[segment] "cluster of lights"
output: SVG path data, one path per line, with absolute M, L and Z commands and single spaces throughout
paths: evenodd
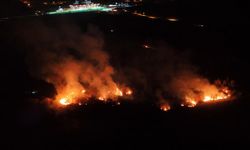
M 98 11 L 102 11 L 106 12 L 108 11 L 112 11 L 112 9 L 110 8 L 106 8 L 108 7 L 101 6 L 97 4 L 92 4 L 88 5 L 83 5 L 75 6 L 71 5 L 70 8 L 64 8 L 66 9 L 60 8 L 58 10 L 51 12 L 46 13 L 51 15 L 54 14 L 61 14 L 74 13 L 85 12 Z
M 99 11 L 106 12 L 113 11 L 117 11 L 117 8 L 123 8 L 132 7 L 132 6 L 126 3 L 121 3 L 111 4 L 107 6 L 103 5 L 98 4 L 100 3 L 94 3 L 90 2 L 87 4 L 79 4 L 69 5 L 69 7 L 67 8 L 61 8 L 61 6 L 58 10 L 50 12 L 48 12 L 46 13 L 50 15 L 55 14 L 59 14 L 76 13 L 84 12 Z

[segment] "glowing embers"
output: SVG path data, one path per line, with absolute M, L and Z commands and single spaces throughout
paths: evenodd
M 232 90 L 225 86 L 221 86 L 216 84 L 212 84 L 209 86 L 210 88 L 196 90 L 196 92 L 192 93 L 186 93 L 186 95 L 180 100 L 182 101 L 180 104 L 181 107 L 190 107 L 190 108 L 198 106 L 202 104 L 207 104 L 221 102 L 225 101 L 232 100 L 236 97 L 234 97 L 234 93 Z M 160 107 L 160 108 L 162 111 L 166 111 L 170 110 L 172 106 L 166 101 L 166 102 L 161 104 Z
M 183 104 L 181 104 L 181 106 L 194 107 L 199 104 L 203 103 L 216 102 L 228 100 L 232 98 L 232 94 L 233 92 L 227 87 L 219 87 L 214 85 L 215 88 L 210 89 L 212 90 L 206 89 L 208 90 L 203 91 L 203 93 L 198 93 L 194 95 L 191 95 L 185 96 L 185 103 Z
M 123 96 L 123 92 L 118 88 L 116 88 L 115 93 L 116 96 Z
M 135 11 L 133 14 L 137 16 L 144 17 L 151 19 L 158 19 L 160 17 L 150 15 L 146 15 L 143 11 L 143 13 L 139 13 Z
M 66 105 L 64 106 L 69 105 L 71 104 L 69 99 L 67 98 L 61 98 L 59 101 L 61 105 Z
M 167 103 L 163 103 L 165 104 L 160 105 L 160 108 L 161 110 L 166 112 L 170 110 L 171 108 L 169 104 Z
M 127 88 L 125 91 L 125 95 L 130 96 L 134 93 L 133 92 L 131 89 Z
M 86 90 L 84 89 L 78 90 L 76 89 L 68 90 L 67 89 L 63 91 L 59 91 L 62 93 L 59 93 L 56 97 L 55 101 L 55 105 L 60 107 L 61 106 L 67 106 L 73 104 L 79 103 L 79 100 L 77 99 L 86 99 L 89 97 L 85 94 L 86 92 Z
M 117 88 L 115 88 L 112 90 L 105 91 L 100 95 L 96 97 L 98 100 L 103 101 L 112 100 L 116 100 L 121 97 L 127 98 L 131 96 L 132 96 L 133 92 L 130 88 L 125 87 L 121 88 L 115 87 Z
M 185 97 L 185 101 L 187 107 L 195 107 L 197 105 L 197 101 L 194 99 L 189 97 Z M 181 106 L 184 106 L 185 104 L 181 104 Z
M 120 103 L 118 100 L 120 97 L 127 98 L 131 97 L 133 93 L 133 92 L 130 88 L 124 87 L 125 88 L 120 88 L 116 87 L 113 91 L 110 90 L 104 91 L 99 95 L 90 90 L 89 91 L 84 89 L 80 90 L 73 90 L 69 92 L 66 91 L 58 94 L 55 100 L 55 106 L 60 107 L 65 107 L 65 106 L 78 104 L 80 106 L 84 103 L 90 100 L 91 99 L 93 99 L 106 102 L 107 101 L 118 101 L 116 105 L 120 105 Z

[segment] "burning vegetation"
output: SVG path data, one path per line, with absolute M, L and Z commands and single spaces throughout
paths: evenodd
M 234 84 L 231 82 L 218 80 L 213 83 L 212 83 L 207 79 L 196 74 L 191 72 L 183 72 L 185 73 L 181 73 L 178 75 L 172 80 L 170 84 L 171 90 L 181 101 L 181 106 L 194 107 L 199 104 L 206 103 L 223 101 L 232 99 L 233 93 L 233 91 L 229 88 Z
M 165 104 L 160 105 L 160 108 L 161 110 L 166 112 L 170 110 L 171 108 L 169 104 L 167 103 L 163 103 Z
M 26 31 L 29 32 L 39 32 L 35 34 L 40 35 L 39 39 L 25 38 L 26 39 L 31 39 L 28 42 L 31 50 L 28 54 L 28 60 L 30 65 L 30 69 L 33 76 L 44 80 L 54 85 L 56 90 L 55 97 L 47 100 L 49 104 L 56 108 L 76 104 L 84 103 L 91 99 L 94 99 L 102 101 L 116 101 L 120 98 L 127 99 L 131 99 L 133 92 L 128 86 L 118 79 L 116 70 L 109 64 L 109 56 L 106 52 L 102 50 L 104 43 L 101 32 L 94 26 L 90 25 L 85 33 L 82 33 L 80 29 L 76 26 L 66 24 L 68 25 L 61 25 L 57 28 L 44 25 L 35 27 L 36 28 Z M 41 28 L 44 32 L 40 32 Z
M 113 78 L 114 73 L 114 69 L 108 62 L 108 58 L 107 54 L 100 50 L 96 50 L 91 52 L 91 57 L 93 57 L 95 61 L 95 64 L 91 63 L 91 61 L 88 62 L 84 60 L 77 60 L 69 59 L 63 60 L 58 64 L 52 65 L 50 70 L 53 76 L 47 76 L 46 80 L 51 83 L 55 85 L 57 92 L 57 94 L 53 103 L 56 106 L 66 106 L 72 104 L 78 104 L 93 98 L 102 101 L 112 100 L 113 101 L 117 100 L 120 97 L 125 97 L 129 98 L 132 94 L 132 90 L 128 87 L 124 85 L 116 83 Z
M 233 98 L 234 93 L 233 93 L 232 89 L 228 88 L 230 87 L 230 83 L 225 81 L 223 83 L 219 80 L 215 81 L 215 83 L 211 84 L 207 79 L 203 78 L 192 78 L 188 79 L 187 76 L 184 77 L 176 79 L 173 84 L 174 92 L 177 96 L 177 99 L 181 100 L 180 101 L 180 106 L 184 107 L 194 107 L 200 104 L 207 103 L 212 103 L 230 100 L 234 99 Z M 160 108 L 163 111 L 167 111 L 171 109 L 171 107 L 168 101 L 161 101 Z
M 48 99 L 48 103 L 54 108 L 63 108 L 72 105 L 80 105 L 92 99 L 103 101 L 113 101 L 120 106 L 120 99 L 126 99 L 128 100 L 133 98 L 134 92 L 131 87 L 127 86 L 128 84 L 119 78 L 119 74 L 114 69 L 109 62 L 109 56 L 103 49 L 104 42 L 102 36 L 98 29 L 92 26 L 83 34 L 79 28 L 73 25 L 60 26 L 56 29 L 42 25 L 42 27 L 31 31 L 31 35 L 35 34 L 40 35 L 39 39 L 31 39 L 26 37 L 23 39 L 30 39 L 29 43 L 35 44 L 30 47 L 29 58 L 31 73 L 35 76 L 48 82 L 53 84 L 56 89 L 55 97 Z M 157 86 L 160 85 L 162 93 L 157 95 L 158 100 L 154 103 L 160 104 L 161 111 L 169 111 L 172 107 L 172 102 L 177 103 L 182 106 L 193 107 L 203 103 L 217 102 L 232 99 L 233 92 L 229 83 L 218 81 L 212 83 L 207 79 L 199 75 L 187 67 L 181 68 L 189 63 L 183 62 L 183 58 L 179 58 L 170 50 L 163 50 L 164 54 L 161 53 L 157 54 L 158 49 L 154 49 L 153 54 L 149 56 L 153 62 L 144 62 L 143 58 L 140 60 L 143 65 L 148 63 L 150 66 L 145 65 L 143 69 L 133 69 L 142 74 L 137 77 L 129 74 L 125 75 L 133 79 L 131 82 L 135 80 L 145 81 L 137 78 L 151 79 L 155 79 Z M 149 90 L 145 88 L 143 92 L 148 92 Z M 44 32 L 38 32 L 41 28 Z M 146 87 L 143 82 L 142 87 Z M 144 48 L 148 48 L 147 44 Z M 153 64 L 155 63 L 162 63 L 160 64 Z M 165 69 L 166 67 L 166 71 L 161 71 Z M 149 72 L 155 72 L 152 74 Z M 144 74 L 150 74 L 149 76 Z M 149 53 L 151 52 L 149 48 Z

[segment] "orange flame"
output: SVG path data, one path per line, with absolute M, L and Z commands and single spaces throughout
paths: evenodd
M 92 97 L 97 99 L 101 101 L 114 100 L 118 99 L 120 97 L 130 96 L 134 93 L 133 92 L 130 88 L 124 87 L 126 88 L 120 88 L 116 87 L 113 91 L 104 91 L 101 96 L 100 94 L 99 97 L 97 93 L 92 93 L 84 89 L 80 90 L 78 90 L 70 89 L 69 91 L 65 91 L 58 94 L 56 98 L 55 102 L 58 107 L 62 107 L 67 106 L 72 104 L 76 104 L 81 105 L 82 103 L 80 102 L 84 101 L 88 101 L 87 100 Z M 120 101 L 116 104 L 120 105 Z
M 57 107 L 63 107 L 75 104 L 79 105 L 79 103 L 85 102 L 92 98 L 97 100 L 104 101 L 110 100 L 115 101 L 121 97 L 131 98 L 133 91 L 129 88 L 123 85 L 118 84 L 113 80 L 112 76 L 114 72 L 112 66 L 106 63 L 102 63 L 97 67 L 87 62 L 80 62 L 71 59 L 67 59 L 66 61 L 61 64 L 58 64 L 54 66 L 51 66 L 52 70 L 57 76 L 50 76 L 47 80 L 55 85 L 57 92 L 57 96 L 56 94 L 55 100 L 51 100 L 53 104 Z M 98 53 L 99 57 L 104 57 L 103 54 Z M 100 58 L 99 61 L 100 61 L 104 58 Z
M 129 96 L 133 94 L 133 91 L 132 90 L 128 88 L 125 93 L 125 95 L 128 95 Z
M 202 103 L 207 103 L 212 102 L 223 101 L 228 100 L 232 98 L 232 93 L 233 93 L 228 87 L 224 86 L 221 87 L 217 85 L 210 85 L 211 88 L 201 89 L 199 90 L 204 92 L 201 93 L 203 94 L 191 94 L 187 96 L 185 96 L 185 104 L 182 104 L 182 106 L 185 105 L 189 107 L 195 107 L 197 104 Z
M 169 111 L 171 108 L 169 104 L 167 103 L 163 104 L 160 106 L 160 108 L 161 110 L 167 112 L 165 111 Z
M 59 91 L 59 93 L 56 97 L 55 104 L 60 106 L 65 106 L 78 103 L 79 102 L 78 99 L 83 99 L 83 98 L 87 99 L 88 98 L 86 94 L 85 96 L 86 89 L 80 90 L 68 89 L 70 90 Z
M 215 84 L 208 83 L 207 80 L 200 80 L 199 78 L 197 83 L 196 80 L 189 80 L 189 82 L 188 86 L 184 86 L 188 84 L 186 84 L 183 86 L 182 81 L 180 82 L 175 82 L 176 85 L 181 89 L 179 94 L 183 96 L 183 102 L 179 105 L 183 107 L 185 106 L 188 107 L 194 107 L 200 104 L 204 103 L 217 102 L 231 100 L 233 99 L 234 92 L 225 84 L 229 84 L 228 83 L 219 81 L 219 80 L 215 82 Z M 159 96 L 161 102 L 160 109 L 163 111 L 167 111 L 171 109 L 171 107 L 167 101 L 168 100 L 163 99 L 161 95 Z M 185 82 L 188 80 L 184 80 Z M 182 86 L 180 86 L 178 85 L 182 85 Z
M 69 99 L 65 98 L 63 98 L 59 100 L 60 104 L 63 105 L 69 105 L 70 103 Z

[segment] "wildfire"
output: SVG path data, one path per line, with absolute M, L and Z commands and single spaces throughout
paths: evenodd
M 69 99 L 65 98 L 63 98 L 59 100 L 60 104 L 63 105 L 70 105 L 70 103 Z
M 123 92 L 118 88 L 116 88 L 115 95 L 118 96 L 123 96 Z
M 106 99 L 105 97 L 100 97 L 102 96 L 98 97 L 98 100 L 103 101 L 107 100 Z
M 133 92 L 130 88 L 124 87 L 126 88 L 120 88 L 116 87 L 113 92 L 108 90 L 103 92 L 102 95 L 98 96 L 98 94 L 84 89 L 80 90 L 76 90 L 70 89 L 73 91 L 67 92 L 62 92 L 58 94 L 55 101 L 57 106 L 67 106 L 73 104 L 83 105 L 82 104 L 82 102 L 86 101 L 90 98 L 94 98 L 101 101 L 114 100 L 118 99 L 120 97 L 130 96 L 134 93 Z M 117 102 L 118 105 L 120 105 L 120 102 Z
M 178 97 L 183 100 L 180 104 L 181 107 L 195 107 L 199 105 L 204 103 L 219 102 L 223 101 L 232 100 L 233 98 L 234 93 L 232 89 L 228 87 L 233 87 L 233 82 L 230 83 L 226 81 L 221 82 L 223 81 L 218 80 L 213 84 L 204 78 L 184 78 L 180 80 L 176 80 L 173 85 L 175 86 L 173 86 L 176 91 L 174 94 L 177 94 Z M 160 109 L 163 111 L 167 111 L 171 109 L 171 107 L 166 99 L 162 98 L 161 94 L 159 97 L 161 102 Z
M 195 107 L 196 106 L 198 102 L 194 99 L 192 98 L 186 97 L 186 102 L 188 107 Z
M 169 104 L 167 103 L 163 104 L 160 106 L 160 108 L 161 110 L 167 112 L 165 111 L 169 111 L 171 108 Z
M 204 96 L 203 101 L 202 99 L 203 102 L 216 101 L 228 99 L 232 96 L 231 92 L 232 93 L 229 89 L 225 88 L 224 88 L 220 90 L 222 91 L 220 92 L 216 95 L 212 96 L 210 95 Z
M 125 93 L 127 96 L 128 94 L 128 96 L 133 94 L 133 91 L 131 89 L 127 89 Z
M 227 88 L 229 87 L 222 87 L 222 88 L 215 86 L 216 87 L 215 90 L 211 90 L 203 91 L 205 92 L 201 95 L 197 94 L 197 95 L 190 96 L 186 96 L 185 99 L 185 104 L 182 104 L 182 106 L 185 105 L 189 107 L 194 107 L 198 104 L 201 103 L 205 103 L 221 101 L 229 100 L 232 96 L 232 91 Z
M 84 94 L 85 92 L 86 94 L 86 90 L 84 89 L 80 92 Z

